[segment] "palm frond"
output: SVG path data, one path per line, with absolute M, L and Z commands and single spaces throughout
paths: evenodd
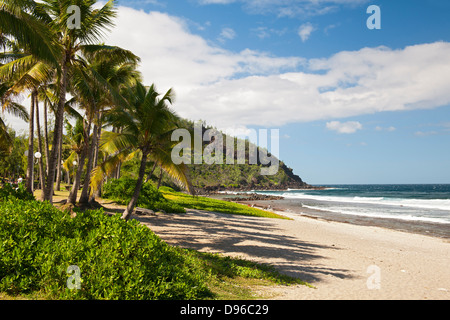
M 8 100 L 3 104 L 3 112 L 7 112 L 27 122 L 29 121 L 29 115 L 26 108 L 22 105 L 18 103 Z
M 90 184 L 91 190 L 91 194 L 97 191 L 102 183 L 103 179 L 107 176 L 111 175 L 117 168 L 120 164 L 138 155 L 138 151 L 130 152 L 130 149 L 126 149 L 110 157 L 92 170 L 91 175 Z
M 138 141 L 135 136 L 135 135 L 127 133 L 122 133 L 104 131 L 100 139 L 100 149 L 110 154 L 113 154 L 121 152 L 124 150 L 134 149 L 138 147 Z
M 2 34 L 14 37 L 21 47 L 26 48 L 25 51 L 31 53 L 36 57 L 53 65 L 58 68 L 58 61 L 62 54 L 61 47 L 52 42 L 54 36 L 46 24 L 36 17 L 29 13 L 33 11 L 36 6 L 36 2 L 29 0 L 0 0 L 0 30 L 2 30 Z

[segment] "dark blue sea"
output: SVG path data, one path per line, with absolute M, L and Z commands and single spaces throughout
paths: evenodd
M 302 213 L 305 209 L 309 209 L 308 214 L 315 213 L 320 217 L 353 223 L 358 221 L 363 224 L 378 225 L 411 231 L 411 228 L 422 233 L 450 238 L 450 184 L 422 184 L 396 185 L 390 184 L 388 185 L 325 185 L 323 190 L 298 190 L 276 191 L 262 191 L 257 193 L 281 195 L 288 200 L 291 211 Z

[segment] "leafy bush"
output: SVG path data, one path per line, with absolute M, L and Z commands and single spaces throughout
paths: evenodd
M 47 298 L 54 299 L 195 299 L 207 297 L 211 294 L 205 283 L 208 276 L 196 258 L 185 250 L 171 247 L 162 241 L 151 230 L 134 220 L 127 222 L 121 219 L 119 215 L 110 217 L 104 214 L 102 210 L 80 212 L 73 220 L 67 212 L 63 212 L 45 202 L 10 199 L 0 202 L 0 292 L 11 294 L 25 294 L 38 291 Z M 71 290 L 67 289 L 67 280 L 70 275 L 66 273 L 68 267 L 73 265 L 78 266 L 81 272 L 81 290 Z
M 4 184 L 0 189 L 0 201 L 5 199 L 9 197 L 11 197 L 24 200 L 35 200 L 35 199 L 34 195 L 26 191 L 25 185 L 21 182 L 17 188 L 16 188 L 9 184 Z
M 139 207 L 150 209 L 155 211 L 164 210 L 165 212 L 176 213 L 186 213 L 185 209 L 181 206 L 164 198 L 163 194 L 150 183 L 143 183 L 137 205 Z M 136 184 L 136 180 L 125 178 L 115 179 L 110 181 L 103 186 L 103 197 L 109 199 L 113 200 L 121 204 L 128 204 L 134 192 Z

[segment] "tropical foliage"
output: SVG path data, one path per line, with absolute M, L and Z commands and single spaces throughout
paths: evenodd
M 177 115 L 167 107 L 174 99 L 172 90 L 160 97 L 154 85 L 147 87 L 141 83 L 141 76 L 137 69 L 140 59 L 128 50 L 101 43 L 102 36 L 113 27 L 116 14 L 116 1 L 111 0 L 98 9 L 95 0 L 50 0 L 36 1 L 28 0 L 8 1 L 0 0 L 0 47 L 4 49 L 0 56 L 0 94 L 3 111 L 11 113 L 29 122 L 29 134 L 27 160 L 27 191 L 33 193 L 34 169 L 34 155 L 37 150 L 42 155 L 39 161 L 39 173 L 42 183 L 42 199 L 52 202 L 54 183 L 58 191 L 64 168 L 69 176 L 73 173 L 72 187 L 67 202 L 75 205 L 81 187 L 80 203 L 95 202 L 95 198 L 106 176 L 120 177 L 120 168 L 123 163 L 135 157 L 141 159 L 142 172 L 136 181 L 136 187 L 123 217 L 128 218 L 137 202 L 144 178 L 146 164 L 150 161 L 166 172 L 185 188 L 190 189 L 185 167 L 174 165 L 170 160 L 170 134 L 177 126 Z M 0 125 L 0 156 L 10 153 L 13 141 L 2 119 Z M 31 94 L 30 113 L 15 100 L 23 94 Z M 39 103 L 44 103 L 44 138 L 41 137 Z M 63 125 L 71 126 L 66 117 L 71 117 L 76 123 L 75 127 L 67 131 L 69 140 L 63 136 Z M 79 9 L 79 25 L 74 27 L 72 5 Z M 50 110 L 54 115 L 54 129 L 48 128 L 47 114 Z M 69 143 L 71 152 L 69 156 L 63 153 L 64 143 Z M 33 139 L 37 128 L 38 143 Z M 112 128 L 112 132 L 104 131 L 105 127 Z M 73 98 L 67 99 L 69 93 Z
M 162 211 L 169 213 L 185 213 L 186 211 L 183 206 L 181 206 L 172 201 L 167 200 L 159 190 L 155 188 L 151 182 L 146 182 L 142 185 L 140 197 L 137 202 L 137 206 L 143 208 L 150 209 L 155 212 Z M 136 185 L 136 180 L 128 178 L 121 178 L 119 179 L 114 179 L 103 185 L 102 197 L 104 198 L 113 200 L 120 204 L 126 205 L 130 200 L 134 192 Z
M 71 218 L 70 213 L 60 211 L 47 202 L 26 201 L 10 197 L 0 203 L 0 237 L 3 241 L 0 247 L 0 292 L 5 292 L 11 295 L 39 292 L 41 296 L 52 299 L 195 299 L 209 297 L 211 293 L 205 284 L 208 274 L 192 256 L 181 250 L 169 246 L 158 238 L 151 230 L 135 221 L 125 222 L 120 216 L 108 217 L 102 210 L 79 212 L 76 218 Z M 81 290 L 72 290 L 67 286 L 69 266 L 77 266 L 80 271 Z

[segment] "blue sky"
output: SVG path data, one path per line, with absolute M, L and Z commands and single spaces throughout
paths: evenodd
M 142 58 L 141 68 L 147 85 L 154 82 L 161 91 L 174 87 L 177 97 L 174 109 L 182 116 L 194 120 L 202 119 L 222 129 L 232 128 L 240 133 L 252 128 L 280 128 L 280 158 L 307 182 L 312 184 L 379 183 L 450 183 L 450 18 L 450 1 L 440 0 L 223 0 L 120 0 L 116 28 L 104 38 L 106 43 L 123 47 L 133 51 Z M 370 5 L 378 5 L 381 10 L 381 30 L 369 30 L 365 24 L 370 15 L 365 12 Z

